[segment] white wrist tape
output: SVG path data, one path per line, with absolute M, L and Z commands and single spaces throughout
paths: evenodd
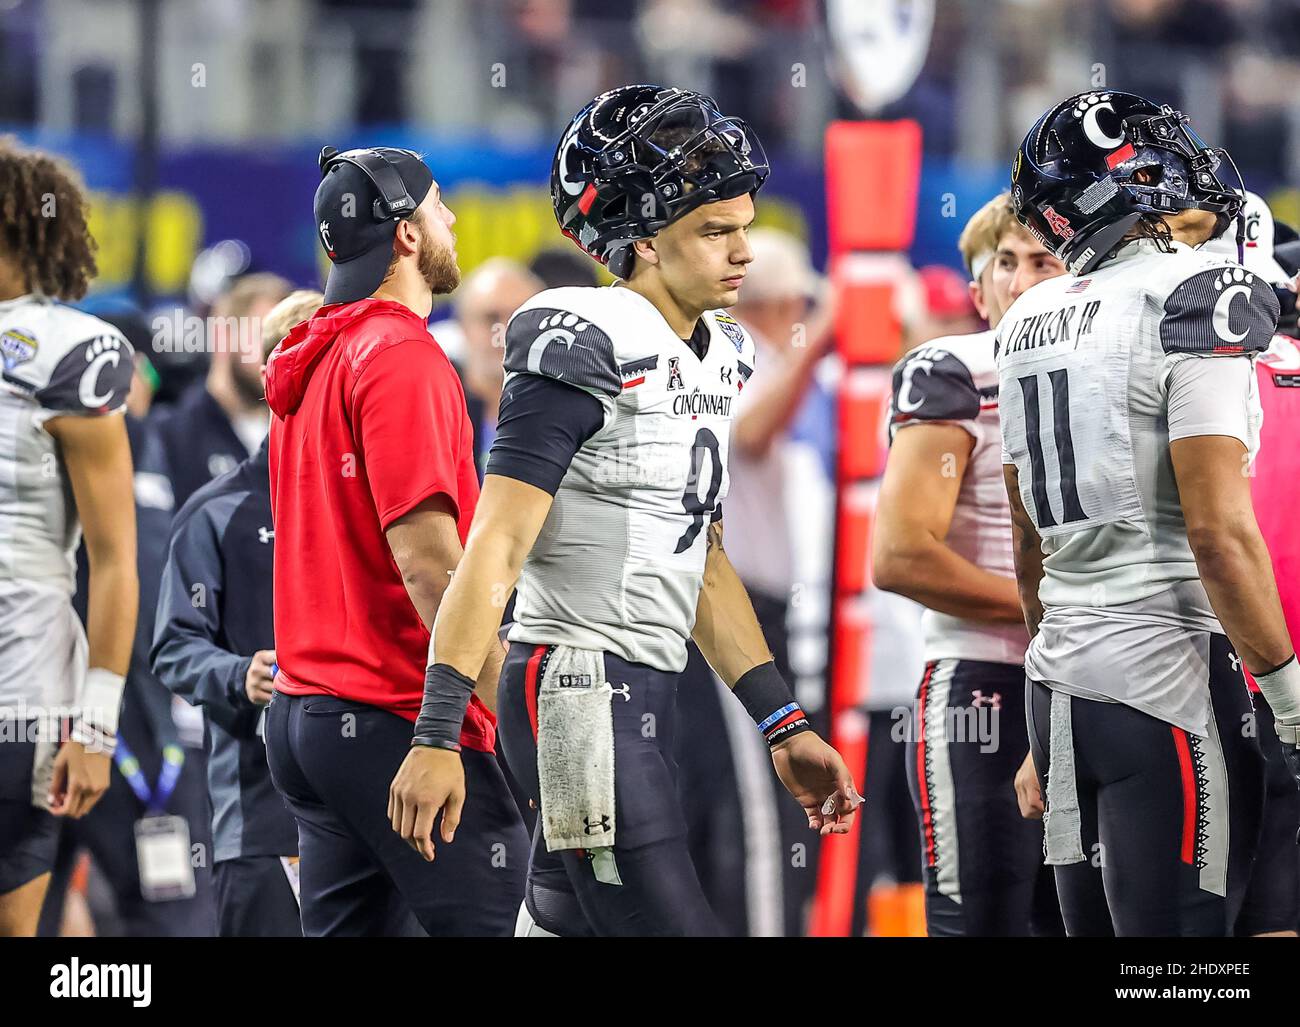
M 125 684 L 124 676 L 99 667 L 92 667 L 87 672 L 78 701 L 78 712 L 71 735 L 72 739 L 86 745 L 100 744 L 110 754 L 115 746 L 121 702 Z
M 1255 680 L 1278 721 L 1294 723 L 1300 721 L 1300 664 L 1294 655 L 1289 661 L 1273 672 L 1263 675 L 1255 675 Z

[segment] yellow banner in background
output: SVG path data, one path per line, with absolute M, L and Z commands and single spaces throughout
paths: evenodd
M 97 257 L 99 273 L 95 283 L 96 288 L 113 288 L 129 285 L 133 276 L 141 221 L 147 242 L 146 273 L 151 290 L 157 295 L 172 295 L 185 293 L 192 265 L 203 240 L 203 217 L 199 206 L 189 194 L 173 191 L 158 192 L 149 202 L 141 219 L 138 202 L 130 195 L 96 192 L 91 194 L 89 226 L 98 246 Z

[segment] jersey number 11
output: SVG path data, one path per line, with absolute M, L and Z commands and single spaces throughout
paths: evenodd
M 1074 448 L 1070 424 L 1068 372 L 1064 368 L 1047 372 L 1052 398 L 1052 414 L 1050 420 L 1057 456 L 1057 478 L 1064 507 L 1064 523 L 1086 520 L 1088 516 L 1082 507 L 1077 488 L 1077 477 Z M 1031 464 L 1031 489 L 1039 528 L 1055 526 L 1057 522 L 1052 511 L 1048 494 L 1047 469 L 1042 434 L 1043 420 L 1040 414 L 1039 391 L 1039 374 L 1018 378 L 1023 393 L 1027 443 Z

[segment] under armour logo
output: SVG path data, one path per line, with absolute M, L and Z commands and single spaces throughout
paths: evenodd
M 591 817 L 584 817 L 584 833 L 590 835 L 599 832 L 607 832 L 611 830 L 610 819 L 608 815 L 601 815 L 594 823 Z
M 334 249 L 330 234 L 330 227 L 328 221 L 322 220 L 319 225 L 319 232 L 323 243 L 330 256 L 334 257 Z
M 985 706 L 1000 709 L 1001 699 L 1000 693 L 995 692 L 987 696 L 983 694 L 981 690 L 972 690 L 972 705 L 976 707 Z
M 733 384 L 733 374 L 734 368 L 729 366 L 725 366 L 720 369 L 720 378 L 723 383 L 729 385 Z
M 1239 672 L 1242 667 L 1242 660 L 1234 653 L 1231 652 L 1227 655 L 1234 672 Z
M 259 526 L 258 533 L 259 541 L 263 544 L 267 544 L 274 539 L 275 531 L 263 526 Z
M 630 686 L 625 683 L 619 688 L 611 688 L 611 695 L 619 695 L 626 701 L 630 701 Z

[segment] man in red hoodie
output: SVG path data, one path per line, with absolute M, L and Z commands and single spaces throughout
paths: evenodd
M 523 891 L 528 841 L 496 757 L 495 684 L 502 653 L 494 652 L 466 717 L 460 742 L 471 802 L 435 862 L 427 862 L 392 831 L 384 814 L 389 784 L 412 742 L 412 725 L 419 713 L 431 624 L 462 550 L 478 497 L 471 428 L 459 379 L 426 325 L 435 295 L 451 292 L 459 282 L 451 215 L 426 164 L 410 151 L 382 148 L 340 152 L 328 147 L 321 155 L 322 182 L 315 197 L 318 235 L 332 263 L 322 310 L 288 334 L 267 363 L 266 394 L 273 416 L 270 438 L 271 496 L 276 535 L 274 599 L 278 670 L 264 734 L 273 780 L 297 819 L 301 857 L 300 905 L 305 935 L 479 934 L 509 935 Z

